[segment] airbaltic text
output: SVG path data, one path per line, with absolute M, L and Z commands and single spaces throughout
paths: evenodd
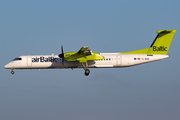
M 153 47 L 153 51 L 167 51 L 167 47 L 161 46 L 158 47 L 154 46 Z
M 40 58 L 36 57 L 34 58 L 32 58 L 32 62 L 34 63 L 35 62 L 56 62 L 60 61 L 60 58 L 50 57 L 38 57 Z

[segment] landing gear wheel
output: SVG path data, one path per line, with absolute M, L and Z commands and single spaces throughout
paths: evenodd
M 88 69 L 85 70 L 85 75 L 88 76 L 90 72 L 90 70 Z
M 14 71 L 11 71 L 11 74 L 14 74 Z

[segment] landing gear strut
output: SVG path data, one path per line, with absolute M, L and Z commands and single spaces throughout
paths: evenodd
M 85 65 L 82 63 L 83 67 L 84 67 L 85 73 L 84 72 L 85 76 L 88 76 L 90 72 L 89 68 L 88 70 L 88 66 L 87 61 Z
M 11 74 L 14 74 L 13 68 L 11 68 Z

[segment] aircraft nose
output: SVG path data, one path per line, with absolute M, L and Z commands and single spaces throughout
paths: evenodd
M 11 68 L 11 65 L 9 63 L 5 65 L 4 68 Z

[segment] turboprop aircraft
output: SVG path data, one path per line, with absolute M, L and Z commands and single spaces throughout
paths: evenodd
M 64 68 L 72 68 L 70 69 L 79 68 L 84 68 L 85 72 L 85 75 L 88 76 L 90 72 L 91 71 L 87 68 L 104 68 L 123 67 L 127 67 L 150 62 L 159 60 L 164 59 L 170 57 L 167 54 L 173 37 L 176 32 L 176 30 L 161 30 L 157 31 L 158 35 L 157 36 L 149 48 L 142 49 L 128 52 L 116 53 L 99 53 L 93 52 L 87 47 L 82 47 L 79 51 L 75 52 L 68 52 L 64 53 L 63 48 L 63 46 L 61 46 L 61 51 L 62 53 L 58 55 L 46 55 L 20 56 L 14 59 L 10 62 L 4 66 L 4 68 L 11 69 L 11 74 L 14 74 L 14 69 L 47 69 L 52 68 L 50 69 L 57 68 L 61 69 Z

